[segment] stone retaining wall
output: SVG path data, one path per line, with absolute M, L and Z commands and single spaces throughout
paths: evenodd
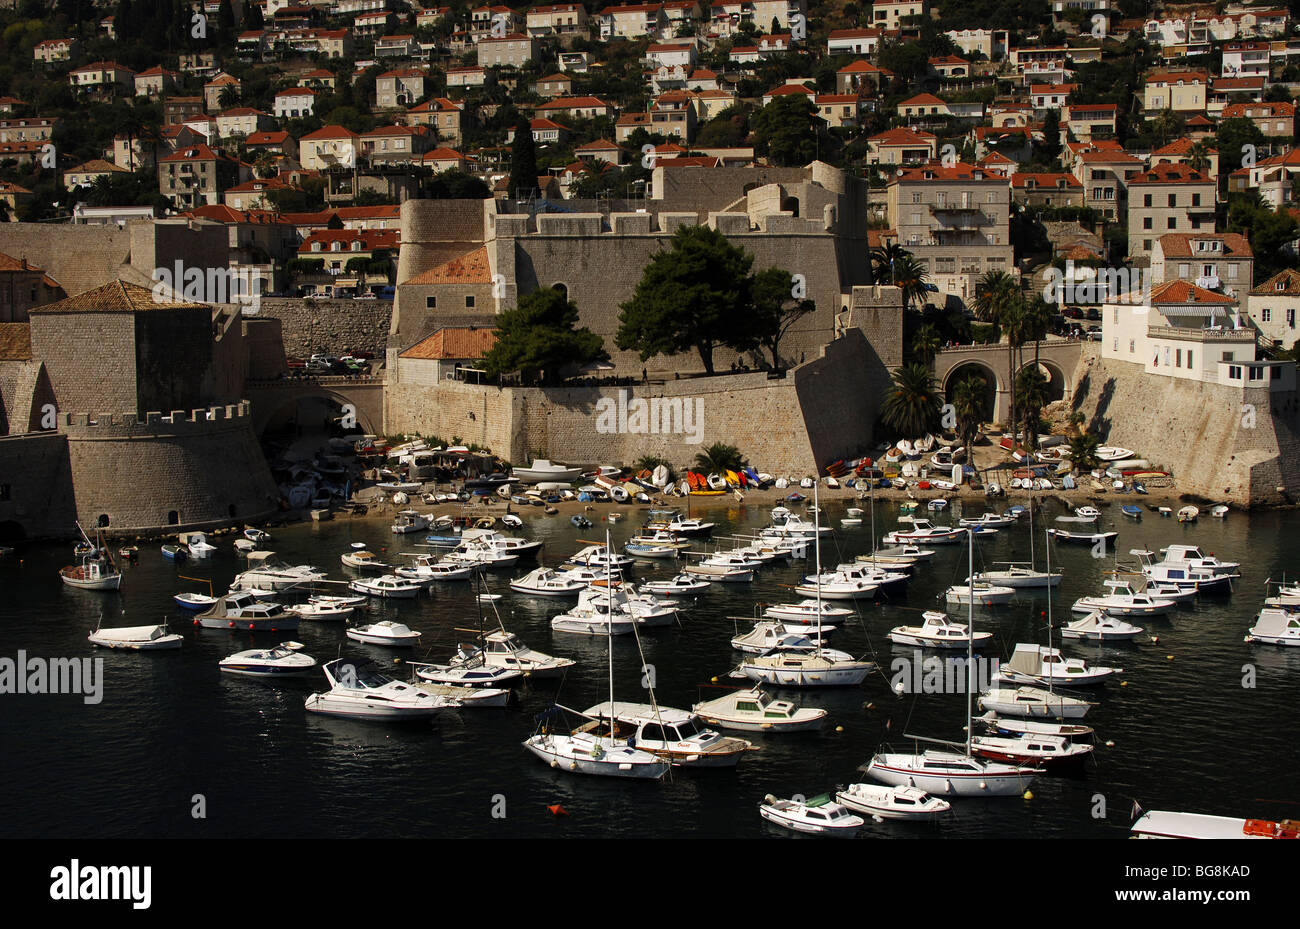
M 282 337 L 286 355 L 306 359 L 313 353 L 324 352 L 336 355 L 358 351 L 370 351 L 381 363 L 385 355 L 393 303 L 385 300 L 346 300 L 303 298 L 262 298 L 258 316 L 280 320 Z

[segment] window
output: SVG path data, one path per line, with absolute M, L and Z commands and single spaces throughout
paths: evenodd
M 1148 230 L 1153 229 L 1153 217 L 1143 217 L 1143 229 Z
M 1165 346 L 1163 352 L 1164 366 L 1166 367 L 1170 366 L 1170 354 L 1171 354 L 1169 346 Z
M 1230 351 L 1226 351 L 1222 353 L 1221 361 L 1230 362 L 1234 360 L 1234 352 Z
M 1189 349 L 1187 352 L 1187 366 L 1190 370 L 1193 366 L 1193 351 Z
M 1144 197 L 1144 201 L 1143 205 L 1148 208 L 1153 206 L 1153 195 L 1147 193 Z
M 1186 263 L 1180 263 L 1179 266 L 1178 277 L 1181 279 L 1186 279 L 1189 274 L 1189 265 Z
M 1258 380 L 1263 379 L 1263 368 L 1254 366 L 1248 368 L 1249 374 L 1249 380 Z
M 1175 349 L 1175 367 L 1180 368 L 1182 367 L 1182 349 Z
M 1167 218 L 1167 229 L 1173 230 L 1177 228 L 1177 218 L 1172 216 Z
M 1275 365 L 1270 367 L 1271 375 L 1271 379 L 1276 380 L 1280 379 L 1282 371 L 1280 366 Z
M 1201 195 L 1198 193 L 1194 193 L 1192 196 L 1192 206 L 1197 207 L 1201 205 Z
M 1286 311 L 1286 323 L 1289 329 L 1295 329 L 1295 308 L 1288 308 Z
M 437 305 L 437 300 L 436 296 L 426 296 L 426 309 L 436 309 Z
M 175 510 L 168 511 L 168 525 L 179 525 L 179 513 Z
M 1238 266 L 1235 264 L 1229 264 L 1226 268 L 1226 279 L 1235 281 L 1238 277 Z
M 1263 308 L 1261 312 L 1261 321 L 1265 323 L 1271 322 L 1271 309 L 1267 308 Z
M 1129 343 L 1129 353 L 1131 354 L 1135 353 L 1135 340 L 1131 339 Z
M 465 305 L 466 309 L 475 307 L 475 295 L 465 295 Z

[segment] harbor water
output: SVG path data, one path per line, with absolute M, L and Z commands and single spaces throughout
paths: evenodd
M 967 611 L 940 598 L 967 575 L 967 546 L 947 544 L 890 599 L 858 602 L 858 614 L 829 643 L 881 664 L 861 687 L 780 693 L 831 714 L 821 732 L 751 735 L 757 747 L 733 770 L 675 771 L 661 783 L 584 776 L 550 769 L 521 746 L 553 701 L 580 710 L 608 698 L 606 639 L 552 632 L 548 621 L 572 600 L 522 596 L 507 587 L 532 564 L 486 575 L 503 623 L 533 648 L 579 661 L 563 681 L 526 681 L 509 707 L 450 710 L 431 722 L 398 725 L 321 717 L 304 711 L 305 695 L 326 688 L 323 674 L 274 684 L 220 673 L 217 661 L 237 651 L 293 638 L 322 663 L 341 655 L 372 657 L 404 678 L 395 658 L 446 660 L 478 628 L 480 612 L 470 583 L 443 583 L 415 601 L 374 601 L 368 619 L 395 618 L 424 633 L 419 648 L 395 650 L 348 641 L 341 623 L 303 623 L 299 631 L 279 634 L 201 630 L 170 599 L 178 592 L 225 588 L 244 565 L 225 535 L 209 559 L 175 566 L 151 543 L 140 543 L 139 564 L 126 567 L 121 593 L 80 592 L 61 585 L 56 571 L 72 561 L 71 545 L 31 545 L 0 561 L 0 657 L 103 658 L 102 701 L 91 704 L 78 695 L 0 694 L 4 739 L 0 827 L 7 837 L 411 837 L 784 837 L 756 812 L 764 795 L 816 795 L 865 778 L 856 770 L 884 745 L 909 749 L 908 734 L 963 741 L 965 693 L 896 694 L 890 688 L 891 661 L 915 652 L 886 638 L 892 626 L 918 623 L 923 609 L 946 610 L 963 623 Z M 1231 596 L 1203 597 L 1162 617 L 1131 620 L 1147 630 L 1136 642 L 1099 646 L 1053 638 L 1066 655 L 1125 669 L 1119 680 L 1081 692 L 1100 702 L 1083 721 L 1097 730 L 1095 760 L 1081 777 L 1039 776 L 1028 799 L 957 799 L 952 814 L 937 824 L 867 823 L 864 836 L 910 838 L 1122 838 L 1136 800 L 1142 807 L 1274 819 L 1297 817 L 1300 788 L 1293 724 L 1300 697 L 1300 651 L 1243 642 L 1266 594 L 1265 582 L 1300 573 L 1294 512 L 1267 512 L 1181 524 L 1148 511 L 1138 523 L 1123 517 L 1117 504 L 1103 507 L 1100 528 L 1118 530 L 1119 561 L 1133 564 L 1129 551 L 1187 542 L 1243 566 Z M 799 599 L 791 587 L 814 566 L 810 558 L 762 568 L 753 584 L 715 584 L 695 601 L 681 600 L 680 625 L 641 632 L 613 640 L 615 699 L 649 703 L 648 682 L 661 705 L 685 708 L 742 683 L 726 676 L 741 658 L 728 642 L 764 604 Z M 391 562 L 402 552 L 424 552 L 423 535 L 393 536 L 382 519 L 346 519 L 273 528 L 269 547 L 287 564 L 309 563 L 348 579 L 338 557 L 357 541 Z M 975 608 L 976 629 L 995 633 L 986 655 L 1008 659 L 1016 642 L 1047 643 L 1046 593 L 1022 591 L 1008 607 Z M 1054 545 L 1051 562 L 1066 574 L 1051 603 L 1056 626 L 1068 621 L 1075 598 L 1101 594 L 1116 554 L 1096 559 L 1088 546 Z M 85 638 L 96 626 L 150 625 L 166 619 L 185 639 L 180 650 L 138 653 L 94 649 Z M 537 510 L 518 533 L 545 541 L 539 563 L 555 566 L 587 541 L 603 541 L 606 523 L 582 530 Z M 839 528 L 847 502 L 825 503 L 823 519 L 836 530 L 821 546 L 824 568 L 871 549 L 871 527 Z M 1025 518 L 976 545 L 976 570 L 1029 559 L 1030 530 Z M 716 523 L 714 542 L 767 525 L 769 506 L 734 503 L 691 511 Z M 639 529 L 644 510 L 618 506 L 629 518 L 609 527 L 618 548 Z M 1065 510 L 1048 501 L 1036 526 L 1035 560 L 1044 567 L 1043 529 Z M 897 526 L 898 504 L 880 502 L 875 509 L 877 536 Z M 638 562 L 637 580 L 671 576 L 673 562 Z M 984 512 L 983 504 L 957 506 L 935 523 Z M 490 603 L 483 620 L 497 625 Z

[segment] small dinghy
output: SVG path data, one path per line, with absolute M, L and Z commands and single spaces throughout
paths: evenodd
M 867 814 L 877 821 L 888 819 L 913 821 L 933 819 L 949 811 L 952 804 L 915 787 L 901 786 L 888 786 L 865 783 L 851 784 L 836 793 L 836 801 L 854 811 Z
M 88 641 L 97 646 L 108 648 L 138 650 L 158 650 L 180 648 L 184 639 L 178 634 L 167 634 L 165 624 L 151 626 L 124 627 L 105 629 L 97 629 L 88 635 Z
M 1065 638 L 1083 639 L 1103 642 L 1110 641 L 1125 641 L 1133 639 L 1144 631 L 1142 627 L 1130 624 L 1099 610 L 1094 610 L 1085 617 L 1065 625 L 1060 631 Z
M 189 559 L 188 551 L 184 545 L 176 544 L 166 544 L 161 546 L 161 552 L 164 557 L 178 564 L 183 563 Z
M 584 529 L 592 527 L 592 521 L 581 515 L 575 515 L 571 517 L 570 521 L 573 526 L 577 528 Z
M 661 580 L 651 581 L 642 585 L 645 590 L 657 594 L 697 594 L 709 589 L 711 585 L 709 581 L 694 578 L 686 574 L 679 574 L 669 580 Z
M 1195 522 L 1198 518 L 1200 514 L 1199 508 L 1195 506 L 1189 505 L 1178 510 L 1177 515 L 1178 522 Z
M 1124 515 L 1134 519 L 1140 520 L 1142 515 L 1142 508 L 1139 506 L 1130 504 L 1121 506 L 1121 510 Z
M 413 646 L 421 638 L 421 633 L 413 630 L 404 624 L 388 620 L 346 629 L 347 638 L 370 644 L 398 647 Z
M 262 530 L 252 528 L 244 530 L 243 534 L 245 539 L 254 543 L 259 544 L 267 541 L 271 538 L 270 534 Z
M 865 824 L 865 820 L 849 811 L 846 807 L 831 800 L 828 794 L 802 802 L 791 799 L 779 799 L 768 793 L 759 807 L 760 815 L 766 820 L 774 824 L 793 831 L 810 834 L 850 836 L 856 834 Z
M 1216 505 L 1211 510 L 1211 516 L 1222 519 L 1222 518 L 1226 518 L 1229 512 L 1229 507 L 1225 505 Z
M 265 649 L 257 649 L 240 652 L 219 661 L 220 670 L 233 674 L 258 677 L 281 677 L 307 674 L 317 667 L 316 659 L 300 651 L 304 646 L 300 643 L 290 641 Z
M 194 611 L 201 611 L 209 608 L 217 602 L 217 597 L 195 593 L 181 593 L 173 596 L 173 600 L 183 609 Z

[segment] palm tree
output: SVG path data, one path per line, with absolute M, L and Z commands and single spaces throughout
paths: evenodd
M 896 261 L 911 254 L 895 242 L 870 250 L 869 254 L 871 265 L 872 280 L 877 283 L 894 284 L 894 265 Z
M 1017 289 L 1011 295 L 1001 310 L 1000 328 L 1008 346 L 1008 371 L 1015 372 L 1018 368 L 1016 361 L 1018 351 L 1026 340 L 1027 318 L 1025 301 Z M 1009 421 L 1013 428 L 1017 420 L 1018 405 L 1017 401 L 1016 380 L 1013 375 L 1011 382 L 1010 412 Z
M 748 462 L 741 454 L 737 447 L 721 443 L 714 443 L 695 455 L 695 465 L 696 469 L 705 473 L 717 473 L 728 470 L 739 470 L 748 466 Z
M 881 417 L 884 424 L 900 436 L 920 436 L 937 430 L 940 424 L 942 404 L 935 380 L 926 366 L 914 363 L 896 369 L 891 375 L 893 383 L 886 395 L 881 407 Z
M 232 84 L 228 84 L 219 92 L 218 103 L 220 108 L 224 110 L 236 107 L 241 103 L 241 89 L 238 85 Z
M 985 273 L 976 284 L 976 294 L 973 306 L 974 313 L 982 322 L 990 322 L 1000 326 L 1004 308 L 1013 297 L 1018 289 L 1014 278 L 1006 271 L 994 270 Z
M 1188 164 L 1193 170 L 1204 173 L 1209 166 L 1212 148 L 1202 139 L 1194 143 L 1190 148 L 1188 154 Z
M 970 374 L 958 381 L 952 389 L 952 402 L 957 421 L 957 431 L 963 445 L 967 448 L 967 462 L 973 461 L 973 446 L 988 412 L 987 398 L 988 392 L 988 382 L 982 375 Z
M 928 366 L 932 363 L 941 345 L 941 341 L 939 333 L 935 326 L 929 323 L 925 323 L 917 329 L 910 340 L 912 352 L 919 361 Z
M 904 310 L 908 310 L 914 302 L 921 306 L 925 303 L 928 282 L 925 263 L 910 254 L 906 254 L 900 258 L 895 259 L 893 266 L 893 284 L 902 290 Z
M 1076 469 L 1082 472 L 1091 470 L 1097 467 L 1099 463 L 1096 454 L 1100 441 L 1097 436 L 1086 432 L 1081 432 L 1070 441 L 1071 460 Z
M 1039 421 L 1042 409 L 1046 405 L 1048 381 L 1037 364 L 1021 369 L 1016 378 L 1016 388 L 1022 414 L 1023 427 L 1026 439 L 1026 446 L 1031 449 L 1036 448 Z

